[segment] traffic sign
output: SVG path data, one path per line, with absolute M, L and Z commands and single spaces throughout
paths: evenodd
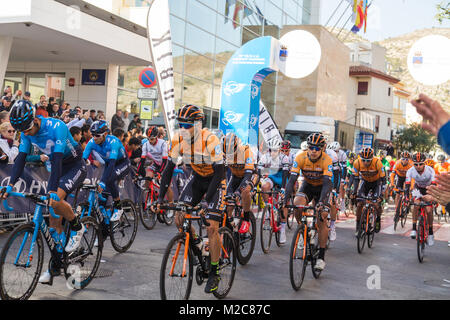
M 139 88 L 137 94 L 138 99 L 146 99 L 157 100 L 158 93 L 156 88 Z
M 156 74 L 154 69 L 150 67 L 147 67 L 142 70 L 139 76 L 139 81 L 142 86 L 146 88 L 148 88 L 153 87 L 156 83 Z

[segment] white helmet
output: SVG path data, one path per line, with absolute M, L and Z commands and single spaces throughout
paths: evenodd
M 308 149 L 308 145 L 307 141 L 305 141 L 301 143 L 301 149 L 302 151 L 306 151 Z
M 327 146 L 327 149 L 330 149 L 336 152 L 339 151 L 339 150 L 341 147 L 339 143 L 340 142 L 335 141 L 333 142 Z
M 272 150 L 279 150 L 281 145 L 281 141 L 279 139 L 275 138 L 271 140 L 267 143 L 267 147 Z

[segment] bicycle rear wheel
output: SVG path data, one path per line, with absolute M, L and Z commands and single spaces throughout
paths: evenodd
M 419 219 L 417 226 L 417 251 L 419 262 L 422 263 L 424 258 L 425 242 L 426 242 L 425 237 L 425 230 L 424 221 L 422 216 L 420 216 Z
M 238 233 L 240 232 L 235 233 L 237 241 L 236 243 L 237 247 L 237 256 L 238 262 L 242 265 L 247 264 L 251 257 L 254 250 L 256 239 L 256 220 L 253 214 L 254 213 L 250 213 L 250 227 L 248 232 L 244 234 Z M 239 227 L 240 229 L 240 224 Z
M 289 271 L 291 284 L 294 290 L 298 291 L 301 287 L 303 282 L 308 262 L 308 251 L 307 247 L 308 239 L 308 235 L 305 240 L 304 232 L 306 226 L 300 225 L 295 232 L 292 241 L 290 250 L 289 267 Z
M 394 219 L 394 231 L 396 231 L 397 226 L 400 219 L 403 208 L 402 207 L 402 199 L 400 198 L 398 206 L 396 206 L 395 214 Z
M 185 234 L 179 233 L 169 241 L 165 251 L 161 265 L 160 276 L 160 295 L 162 300 L 185 300 L 189 299 L 190 293 L 192 288 L 193 276 L 193 256 L 190 248 L 188 249 L 185 268 L 185 272 L 183 275 L 184 255 L 186 242 L 185 241 Z
M 65 264 L 64 273 L 68 284 L 75 289 L 83 289 L 92 281 L 95 276 L 100 264 L 102 254 L 103 246 L 102 232 L 99 223 L 92 217 L 85 216 L 81 221 L 87 230 L 84 232 L 79 248 L 75 251 L 69 254 L 65 254 L 64 260 Z M 95 243 L 97 238 L 97 246 Z
M 114 222 L 110 222 L 110 236 L 112 245 L 116 251 L 121 253 L 125 252 L 129 249 L 133 242 L 135 238 L 137 231 L 138 218 L 134 204 L 131 200 L 127 199 L 121 201 L 123 213 L 119 221 Z
M 364 248 L 367 235 L 366 232 L 366 225 L 367 215 L 367 211 L 368 210 L 364 209 L 361 215 L 361 219 L 360 221 L 357 239 L 357 245 L 358 253 L 362 253 L 362 252 Z
M 312 243 L 309 244 L 310 255 L 312 273 L 315 279 L 318 279 L 320 276 L 322 271 L 315 268 L 319 253 L 319 234 L 316 229 L 313 239 L 310 239 Z
M 281 217 L 280 213 L 277 208 L 274 208 L 274 213 L 273 211 L 274 217 L 274 222 L 277 226 L 279 230 L 278 232 L 274 232 L 275 237 L 275 241 L 278 247 L 281 247 L 280 238 L 281 233 L 280 231 Z
M 13 231 L 7 240 L 2 250 L 0 257 L 0 293 L 2 300 L 26 300 L 31 296 L 35 289 L 42 270 L 44 255 L 44 248 L 40 230 L 29 259 L 30 249 L 32 245 L 32 238 L 34 230 L 34 223 L 28 223 L 19 226 Z
M 406 206 L 402 206 L 401 213 L 400 222 L 401 220 L 401 226 L 403 229 L 406 224 L 408 213 L 408 207 Z
M 232 232 L 226 227 L 221 227 L 219 230 L 219 234 L 221 245 L 220 255 L 219 260 L 219 271 L 220 281 L 217 289 L 213 293 L 216 298 L 221 299 L 225 298 L 230 291 L 234 280 L 236 270 L 237 260 L 236 246 L 233 237 Z
M 262 251 L 267 254 L 269 251 L 272 239 L 273 229 L 272 231 L 271 218 L 270 208 L 269 206 L 265 206 L 262 213 L 261 220 L 260 236 L 261 244 Z

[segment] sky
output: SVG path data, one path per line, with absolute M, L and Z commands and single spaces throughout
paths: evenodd
M 394 37 L 415 31 L 419 29 L 435 27 L 446 28 L 450 28 L 450 21 L 448 20 L 440 24 L 435 17 L 437 10 L 436 6 L 440 3 L 446 3 L 450 0 L 373 0 L 372 4 L 369 8 L 368 13 L 367 31 L 364 35 L 363 29 L 358 34 L 371 41 L 380 41 L 390 37 Z M 333 12 L 342 0 L 322 0 L 321 14 L 320 18 L 322 26 L 326 24 Z M 350 9 L 346 9 L 348 5 L 347 1 L 343 1 L 341 5 L 333 17 L 327 25 L 333 27 L 336 23 L 343 12 L 345 12 L 337 27 L 342 27 L 350 15 Z M 352 25 L 350 21 L 346 24 L 346 29 L 350 29 Z

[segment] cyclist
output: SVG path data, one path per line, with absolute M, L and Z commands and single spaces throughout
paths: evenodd
M 219 270 L 220 240 L 218 230 L 222 219 L 223 205 L 226 188 L 226 180 L 222 149 L 219 138 L 206 128 L 202 128 L 203 112 L 200 108 L 194 105 L 185 105 L 179 109 L 177 116 L 180 129 L 172 139 L 166 168 L 163 172 L 160 191 L 156 207 L 152 206 L 153 210 L 159 210 L 159 205 L 163 200 L 169 186 L 175 166 L 174 162 L 179 156 L 183 157 L 183 162 L 190 165 L 193 170 L 179 198 L 183 202 L 193 206 L 199 204 L 205 195 L 206 204 L 202 202 L 202 208 L 207 211 L 205 217 L 210 225 L 207 229 L 209 241 L 211 262 L 209 275 L 205 290 L 206 294 L 217 290 L 220 279 Z M 201 246 L 201 241 L 193 228 L 192 233 L 194 237 L 193 241 L 197 246 Z M 182 222 L 182 216 L 177 212 L 175 221 L 178 227 Z
M 147 135 L 148 139 L 144 139 L 142 142 L 142 152 L 141 159 L 138 166 L 138 174 L 142 176 L 153 178 L 157 175 L 162 173 L 167 164 L 168 158 L 168 151 L 167 142 L 163 139 L 157 137 L 161 134 L 156 126 L 151 126 L 147 131 Z M 168 196 L 169 202 L 173 202 L 173 192 L 171 187 L 169 187 L 168 192 Z M 152 161 L 151 165 L 145 169 L 145 163 L 147 159 Z M 150 184 L 150 181 L 146 181 L 146 187 L 148 188 Z
M 268 143 L 269 152 L 262 157 L 258 165 L 258 169 L 263 176 L 267 176 L 267 178 L 262 179 L 261 183 L 262 187 L 261 188 L 263 192 L 268 192 L 273 191 L 275 185 L 280 189 L 283 195 L 285 191 L 285 186 L 289 174 L 289 170 L 292 164 L 290 162 L 292 158 L 288 156 L 284 153 L 280 153 L 281 142 L 277 139 L 271 139 Z M 286 242 L 286 238 L 285 227 L 286 229 L 287 216 L 282 214 L 281 217 L 280 244 L 284 245 Z M 263 194 L 263 199 L 266 206 L 268 201 L 269 195 L 267 194 Z
M 119 180 L 123 179 L 131 170 L 131 165 L 122 142 L 117 137 L 108 134 L 110 130 L 109 130 L 106 120 L 98 120 L 93 122 L 90 128 L 90 131 L 93 136 L 86 146 L 82 158 L 87 159 L 91 153 L 96 153 L 105 163 L 105 167 L 102 176 L 98 185 L 98 192 L 103 194 L 103 191 L 110 193 L 113 199 L 113 206 L 114 210 L 110 221 L 114 222 L 119 221 L 123 213 L 120 200 L 119 192 L 117 184 Z M 107 205 L 105 203 L 101 205 Z
M 346 179 L 345 181 L 347 197 L 351 200 L 350 202 L 351 208 L 350 208 L 353 212 L 353 207 L 355 203 L 355 198 L 352 196 L 351 189 L 353 185 L 354 179 L 354 175 L 353 166 L 354 162 L 357 158 L 357 155 L 353 152 L 350 151 L 347 156 L 347 167 L 346 165 L 347 171 Z
M 379 149 L 378 156 L 381 161 L 385 171 L 386 177 L 389 177 L 390 175 L 390 166 L 389 162 L 386 158 L 387 155 L 387 151 L 385 150 L 380 150 Z M 386 204 L 386 206 L 389 200 L 390 189 L 387 184 L 385 187 L 382 193 L 384 196 L 384 197 Z M 388 179 L 387 181 L 388 185 L 390 181 Z
M 404 185 L 406 178 L 407 171 L 413 166 L 413 162 L 412 162 L 410 153 L 407 151 L 401 152 L 401 159 L 396 162 L 393 168 L 392 172 L 390 176 L 390 182 L 391 186 L 400 189 L 404 189 Z M 395 205 L 396 211 L 399 204 L 400 196 L 398 192 L 395 197 Z
M 324 150 L 331 159 L 332 159 L 333 173 L 332 177 L 333 191 L 334 192 L 338 191 L 340 182 L 341 175 L 340 171 L 341 169 L 337 152 L 333 150 L 337 148 L 337 145 L 332 143 L 328 147 L 325 143 Z M 337 207 L 339 206 L 338 202 L 339 200 L 337 196 L 335 204 L 331 204 L 330 216 L 330 241 L 335 241 L 336 237 L 335 224 L 337 216 Z M 330 196 L 330 201 L 332 200 Z
M 377 209 L 377 215 L 375 228 L 375 232 L 379 233 L 381 226 L 381 220 L 382 208 L 380 204 L 382 195 L 381 191 L 382 187 L 385 183 L 385 175 L 384 168 L 379 158 L 375 157 L 373 149 L 369 147 L 363 148 L 359 154 L 359 158 L 354 163 L 354 184 L 353 195 L 357 195 L 359 197 L 365 197 L 372 191 L 374 198 L 378 198 Z M 356 216 L 356 235 L 357 237 L 362 210 L 363 202 L 360 201 L 357 205 Z
M 255 171 L 255 167 L 253 153 L 248 145 L 243 146 L 241 141 L 233 132 L 229 132 L 223 139 L 223 151 L 227 167 L 231 169 L 231 178 L 227 187 L 227 195 L 237 195 L 241 197 L 244 214 L 243 221 L 239 230 L 239 233 L 247 233 L 250 225 L 251 205 L 251 191 L 254 187 L 257 181 L 258 177 Z M 232 205 L 228 207 L 228 214 L 231 216 L 233 209 Z
M 294 206 L 306 205 L 313 200 L 318 210 L 319 217 L 318 221 L 319 245 L 320 246 L 318 259 L 316 265 L 316 269 L 322 270 L 326 267 L 325 258 L 325 250 L 329 233 L 327 223 L 327 218 L 329 210 L 328 198 L 332 189 L 332 184 L 331 179 L 333 166 L 331 158 L 324 152 L 325 144 L 325 137 L 320 133 L 313 133 L 307 138 L 308 150 L 297 155 L 294 161 L 289 179 L 286 188 L 286 195 L 283 203 L 286 205 L 289 197 L 293 192 L 295 183 L 300 173 L 304 176 L 303 182 L 297 194 L 294 199 Z M 284 215 L 287 216 L 287 209 L 284 207 Z M 299 212 L 296 209 L 296 217 L 299 222 L 298 216 Z
M 444 154 L 439 154 L 437 158 L 438 162 L 434 167 L 436 175 L 437 175 L 448 172 L 450 171 L 450 163 L 446 162 L 446 158 Z
M 422 198 L 428 202 L 432 201 L 431 195 L 427 195 L 427 187 L 435 183 L 435 170 L 429 166 L 425 165 L 426 158 L 424 153 L 418 152 L 413 155 L 412 160 L 415 165 L 407 171 L 406 178 L 406 191 L 405 193 L 409 199 L 413 199 L 414 204 L 413 215 L 413 229 L 411 233 L 411 238 L 415 239 L 417 234 L 416 229 L 419 208 L 417 206 L 420 202 L 420 198 Z M 429 227 L 428 245 L 431 246 L 434 244 L 433 227 L 433 216 L 432 205 L 426 207 Z M 411 191 L 411 184 L 414 179 L 414 186 Z
M 66 197 L 83 183 L 86 176 L 86 165 L 81 156 L 82 152 L 80 145 L 74 140 L 68 128 L 63 121 L 53 118 L 46 118 L 42 116 L 35 116 L 35 109 L 29 101 L 19 100 L 13 106 L 10 113 L 10 122 L 14 129 L 22 132 L 18 155 L 13 166 L 9 185 L 2 190 L 4 200 L 13 189 L 14 185 L 22 174 L 25 166 L 27 156 L 32 150 L 32 146 L 37 147 L 41 152 L 49 157 L 51 164 L 51 170 L 47 188 L 50 200 L 49 204 L 56 213 L 68 221 L 71 229 L 70 239 L 65 247 L 66 252 L 73 252 L 79 247 L 85 228 L 73 211 L 71 205 L 65 201 Z M 49 226 L 55 230 L 59 236 L 63 230 L 61 220 L 49 216 Z M 48 283 L 50 279 L 50 272 L 46 271 L 39 280 L 42 283 Z M 60 274 L 59 262 L 56 260 L 54 274 Z

